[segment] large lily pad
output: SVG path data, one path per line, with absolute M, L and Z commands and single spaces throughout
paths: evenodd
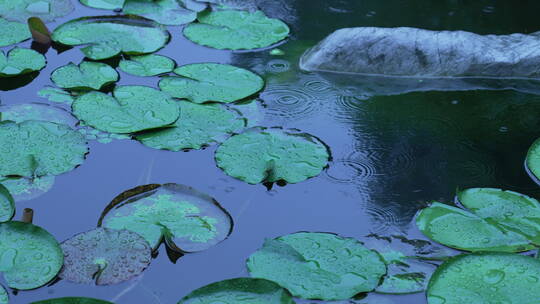
M 192 23 L 185 28 L 183 33 L 189 39 L 198 44 L 218 49 L 229 49 L 233 50 L 248 49 L 256 49 L 270 46 L 286 38 L 289 34 L 289 27 L 283 22 L 279 20 L 266 17 L 262 11 L 251 12 L 236 10 L 225 10 L 223 11 L 207 11 L 199 13 L 198 18 L 199 23 Z
M 0 182 L 8 189 L 15 201 L 19 202 L 31 200 L 36 198 L 42 195 L 50 190 L 53 186 L 55 182 L 55 176 L 42 176 L 44 177 L 26 178 L 21 177 L 17 178 L 0 178 Z
M 56 28 L 52 35 L 52 39 L 56 42 L 71 46 L 80 45 L 87 45 L 80 50 L 90 59 L 98 60 L 112 57 L 122 53 L 132 55 L 137 55 L 155 52 L 166 44 L 169 39 L 169 34 L 166 29 L 154 22 L 143 18 L 132 16 L 99 16 L 95 17 L 85 17 L 76 19 L 68 22 Z
M 0 223 L 2 222 L 6 222 L 12 219 L 15 213 L 15 202 L 12 196 L 9 191 L 4 185 L 0 184 Z
M 115 69 L 108 65 L 103 63 L 84 61 L 77 66 L 73 63 L 68 63 L 70 64 L 61 67 L 52 72 L 51 79 L 56 85 L 62 88 L 69 89 L 83 90 L 90 89 L 98 90 L 108 84 L 116 82 L 118 80 L 119 76 Z
M 142 86 L 121 86 L 114 89 L 114 97 L 108 95 L 100 92 L 90 92 L 80 96 L 73 102 L 72 107 L 74 115 L 87 124 L 95 128 L 106 132 L 115 133 L 130 133 L 167 126 L 175 122 L 179 116 L 179 108 L 175 101 L 166 94 L 153 88 Z
M 41 286 L 49 282 L 57 275 L 63 264 L 63 253 L 58 243 L 53 236 L 43 229 L 37 226 L 27 223 L 11 221 L 10 222 L 0 223 L 0 261 L 0 272 L 3 272 L 6 281 L 9 287 L 24 290 L 33 289 Z
M 9 302 L 9 297 L 8 293 L 2 285 L 0 285 L 0 304 L 8 304 Z
M 142 186 L 126 191 L 113 200 L 104 211 L 98 225 L 114 229 L 127 229 L 142 235 L 155 250 L 163 240 L 170 249 L 179 252 L 195 252 L 207 249 L 226 239 L 231 232 L 233 223 L 230 216 L 213 198 L 190 187 L 177 184 L 166 184 L 162 185 L 150 185 Z
M 137 76 L 153 76 L 173 71 L 175 65 L 175 61 L 165 56 L 160 55 L 150 54 L 151 55 L 133 56 L 128 59 L 130 60 L 125 59 L 120 61 L 119 68 L 126 73 Z
M 31 38 L 31 34 L 29 30 L 27 25 L 23 23 L 9 21 L 1 17 L 0 18 L 0 28 L 2 28 L 3 32 L 0 36 L 0 47 L 7 46 L 26 40 Z
M 299 133 L 292 130 L 284 130 L 277 128 L 268 129 L 262 128 L 252 128 L 241 134 L 233 136 L 220 145 L 215 154 L 217 165 L 227 174 L 251 184 L 270 182 L 285 181 L 289 183 L 297 183 L 319 174 L 328 163 L 330 156 L 327 147 L 315 137 L 305 133 Z
M 9 51 L 6 55 L 3 51 L 0 51 L 0 77 L 11 77 L 38 71 L 44 68 L 46 64 L 46 60 L 44 56 L 34 50 L 17 47 Z
M 368 249 L 356 240 L 351 238 L 343 238 L 329 233 L 311 233 L 303 232 L 284 236 L 271 240 L 267 240 L 262 248 L 248 258 L 247 263 L 248 270 L 253 277 L 267 279 L 277 283 L 288 290 L 295 296 L 307 299 L 336 300 L 343 300 L 348 299 L 359 293 L 372 291 L 377 287 L 379 281 L 386 272 L 386 267 L 380 255 L 374 251 Z
M 540 139 L 537 139 L 531 146 L 527 154 L 525 163 L 526 169 L 529 174 L 533 179 L 536 183 L 540 184 Z
M 65 265 L 59 275 L 63 279 L 78 283 L 102 285 L 107 285 L 114 284 L 129 280 L 143 272 L 149 265 L 151 261 L 151 249 L 146 240 L 136 233 L 126 230 L 118 230 L 103 228 L 98 228 L 93 230 L 76 235 L 70 239 L 63 242 L 61 245 L 64 255 Z
M 463 255 L 453 258 L 441 265 L 433 275 L 430 281 L 427 295 L 429 304 L 499 303 L 518 304 L 536 304 L 540 298 L 540 260 L 525 256 L 506 253 L 476 253 L 478 254 Z
M 136 136 L 136 139 L 145 145 L 157 149 L 162 149 L 174 151 L 178 151 L 188 149 L 200 149 L 211 144 L 221 142 L 233 133 L 239 131 L 244 128 L 246 124 L 244 119 L 236 112 L 229 110 L 225 107 L 219 104 L 204 104 L 202 105 L 180 100 L 178 101 L 180 109 L 180 117 L 173 125 L 173 127 L 159 130 L 146 132 Z
M 63 297 L 65 298 L 60 298 L 50 299 L 29 303 L 32 304 L 113 304 L 113 303 L 106 301 L 97 299 L 80 297 Z
M 117 10 L 122 9 L 122 8 L 124 4 L 125 0 L 79 0 L 83 5 L 94 8 L 100 9 Z
M 51 122 L 68 125 L 74 127 L 78 121 L 78 120 L 67 111 L 61 108 L 42 103 L 27 103 L 23 104 L 0 105 L 0 120 L 6 121 L 7 120 L 19 123 L 24 121 L 31 120 Z
M 200 304 L 223 303 L 248 304 L 294 304 L 295 302 L 287 291 L 275 283 L 264 279 L 244 278 L 236 278 L 210 284 L 193 291 L 178 302 L 178 304 Z
M 19 124 L 10 121 L 0 123 L 0 176 L 38 177 L 48 175 L 56 175 L 64 173 L 73 169 L 82 163 L 88 150 L 86 142 L 83 136 L 66 125 L 40 121 L 25 121 Z
M 197 13 L 182 6 L 178 0 L 125 0 L 123 11 L 124 13 L 129 14 L 138 15 L 155 21 L 161 24 L 168 25 L 180 25 L 192 22 L 197 18 Z
M 165 77 L 159 83 L 159 87 L 163 90 L 178 98 L 184 98 L 197 103 L 202 103 L 211 101 L 229 103 L 245 98 L 256 93 L 262 89 L 264 85 L 263 79 L 257 75 L 247 70 L 233 66 L 224 64 L 208 63 L 186 65 L 175 69 L 174 72 L 183 77 Z
M 57 18 L 65 16 L 71 13 L 75 9 L 71 1 L 72 0 L 0 0 L 0 15 L 12 21 L 18 21 L 26 23 L 27 19 L 31 17 L 37 17 L 46 22 L 50 22 Z

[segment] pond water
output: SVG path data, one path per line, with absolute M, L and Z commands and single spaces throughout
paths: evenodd
M 91 141 L 89 154 L 84 164 L 75 170 L 57 177 L 53 188 L 39 198 L 17 204 L 18 211 L 27 207 L 35 210 L 34 223 L 48 230 L 60 241 L 95 227 L 103 209 L 117 194 L 139 185 L 151 183 L 177 183 L 189 185 L 214 197 L 230 212 L 234 220 L 234 231 L 227 240 L 203 252 L 184 256 L 173 265 L 162 249 L 150 268 L 135 280 L 113 286 L 96 287 L 60 281 L 52 286 L 21 292 L 11 297 L 11 303 L 23 303 L 60 296 L 86 296 L 102 298 L 117 303 L 174 303 L 192 290 L 215 281 L 247 275 L 245 259 L 263 245 L 265 239 L 301 231 L 333 232 L 345 236 L 359 238 L 371 233 L 382 235 L 405 232 L 412 238 L 424 238 L 410 222 L 417 211 L 433 200 L 452 201 L 456 188 L 479 187 L 499 187 L 538 197 L 540 188 L 531 180 L 523 168 L 526 152 L 533 141 L 540 136 L 540 96 L 508 90 L 492 91 L 487 90 L 415 92 L 374 97 L 344 78 L 338 84 L 318 75 L 298 71 L 298 59 L 305 50 L 336 29 L 357 26 L 410 26 L 438 30 L 465 30 L 483 34 L 530 33 L 540 29 L 539 2 L 489 1 L 443 0 L 437 1 L 399 0 L 285 0 L 276 2 L 266 1 L 265 8 L 288 23 L 292 30 L 292 38 L 278 47 L 286 53 L 281 56 L 270 55 L 269 50 L 257 52 L 235 52 L 214 50 L 193 44 L 182 36 L 180 27 L 169 27 L 173 40 L 158 52 L 175 60 L 178 65 L 201 62 L 230 63 L 253 71 L 265 78 L 266 86 L 260 97 L 264 105 L 259 125 L 296 128 L 317 136 L 330 147 L 332 155 L 330 166 L 318 176 L 301 183 L 283 187 L 275 186 L 269 192 L 263 185 L 250 185 L 225 175 L 214 163 L 215 145 L 202 151 L 170 152 L 151 149 L 133 140 L 115 140 L 107 144 Z M 51 48 L 46 54 L 48 66 L 28 85 L 0 93 L 2 105 L 45 101 L 36 94 L 44 86 L 52 84 L 49 78 L 52 71 L 69 62 L 80 63 L 83 54 L 75 48 L 59 54 Z M 353 303 L 426 303 L 424 293 L 403 296 L 373 295 Z M 88 8 L 78 4 L 75 12 L 49 25 L 50 29 L 76 17 L 113 13 Z M 157 87 L 158 78 L 140 78 L 120 72 L 120 84 L 139 84 Z M 11 80 L 1 79 L 5 86 Z

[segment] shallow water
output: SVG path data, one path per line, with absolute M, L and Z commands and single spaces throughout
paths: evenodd
M 47 229 L 60 241 L 94 228 L 103 209 L 117 194 L 141 184 L 170 182 L 190 185 L 215 197 L 232 215 L 235 225 L 231 238 L 206 251 L 184 256 L 175 264 L 171 264 L 162 247 L 159 255 L 139 278 L 119 285 L 104 287 L 84 286 L 61 281 L 51 286 L 12 295 L 10 303 L 22 303 L 59 296 L 92 296 L 120 303 L 174 303 L 192 290 L 212 282 L 247 275 L 245 259 L 262 245 L 265 239 L 299 231 L 325 231 L 358 238 L 370 233 L 387 234 L 403 231 L 414 237 L 423 237 L 409 224 L 417 210 L 432 200 L 451 201 L 456 189 L 479 186 L 503 188 L 538 197 L 540 190 L 526 174 L 523 164 L 528 147 L 540 134 L 540 96 L 512 91 L 478 91 L 414 92 L 400 95 L 372 96 L 346 79 L 338 85 L 318 75 L 300 72 L 296 65 L 302 52 L 337 28 L 356 26 L 410 26 L 442 30 L 465 30 L 485 34 L 530 33 L 540 29 L 539 3 L 525 0 L 518 6 L 508 1 L 469 1 L 447 0 L 428 5 L 425 1 L 287 0 L 288 8 L 266 1 L 268 8 L 291 25 L 293 37 L 281 47 L 285 56 L 271 56 L 268 51 L 235 53 L 210 49 L 195 45 L 181 36 L 181 27 L 169 27 L 173 40 L 158 53 L 173 58 L 179 65 L 198 62 L 214 62 L 235 64 L 258 73 L 267 81 L 265 90 L 259 95 L 265 106 L 260 125 L 296 128 L 317 136 L 331 147 L 333 162 L 320 176 L 298 184 L 267 190 L 263 185 L 252 186 L 227 176 L 215 166 L 213 158 L 214 146 L 202 151 L 169 152 L 150 149 L 135 141 L 117 140 L 107 144 L 90 141 L 90 153 L 82 166 L 71 172 L 57 177 L 54 187 L 40 198 L 17 204 L 18 211 L 27 207 L 35 209 L 34 223 Z M 52 49 L 47 53 L 48 65 L 33 82 L 19 89 L 0 92 L 2 104 L 46 102 L 35 94 L 45 85 L 52 85 L 48 77 L 54 69 L 71 61 L 78 63 L 84 58 L 76 47 L 58 55 Z M 402 296 L 373 296 L 355 303 L 425 303 L 424 294 Z M 61 23 L 79 16 L 106 14 L 110 12 L 91 9 L 78 5 L 76 12 L 50 25 L 51 29 Z M 156 87 L 158 78 L 140 78 L 121 73 L 120 84 L 142 84 Z

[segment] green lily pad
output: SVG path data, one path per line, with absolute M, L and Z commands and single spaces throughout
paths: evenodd
M 99 228 L 76 235 L 70 239 L 63 242 L 61 245 L 64 255 L 65 264 L 59 275 L 60 278 L 73 282 L 87 284 L 106 285 L 115 284 L 129 280 L 135 277 L 144 271 L 149 265 L 151 261 L 151 249 L 146 240 L 136 233 L 126 230 L 118 230 L 103 228 Z
M 300 133 L 293 130 L 284 130 L 277 128 L 268 129 L 264 128 L 252 128 L 241 134 L 233 136 L 220 145 L 215 154 L 217 165 L 228 175 L 239 179 L 251 184 L 284 181 L 288 183 L 297 183 L 318 175 L 328 163 L 330 156 L 327 147 L 315 137 L 305 133 Z
M 46 64 L 46 60 L 44 56 L 34 50 L 17 47 L 9 51 L 6 55 L 3 51 L 0 51 L 0 77 L 11 77 L 38 71 L 44 68 Z
M 247 304 L 294 304 L 295 302 L 287 291 L 275 283 L 264 279 L 244 278 L 236 278 L 210 284 L 193 291 L 178 302 L 178 304 L 201 304 L 224 303 Z
M 8 304 L 9 302 L 9 297 L 8 293 L 2 285 L 0 285 L 0 304 Z
M 129 14 L 138 15 L 155 21 L 164 25 L 180 25 L 192 22 L 197 18 L 197 13 L 184 7 L 176 0 L 125 0 L 123 11 L 124 13 Z
M 66 125 L 40 121 L 25 121 L 19 124 L 10 121 L 0 123 L 0 176 L 38 177 L 48 175 L 58 175 L 70 171 L 83 162 L 88 150 L 86 142 L 83 136 Z
M 250 12 L 237 10 L 226 10 L 222 11 L 207 11 L 199 13 L 198 18 L 198 23 L 189 24 L 184 30 L 184 35 L 192 41 L 198 44 L 218 49 L 229 49 L 233 50 L 262 48 L 270 46 L 285 39 L 289 34 L 289 27 L 283 22 L 277 19 L 269 18 L 261 11 Z
M 205 2 L 199 2 L 195 0 L 179 0 L 179 1 L 182 5 L 184 7 L 188 9 L 193 11 L 198 12 L 204 11 L 207 7 L 207 3 Z
M 495 251 L 512 252 L 525 251 L 534 248 L 526 237 L 521 234 L 509 230 L 503 229 L 495 223 L 474 214 L 458 208 L 435 202 L 429 207 L 421 210 L 417 216 L 416 220 L 416 224 L 421 231 L 432 240 L 450 247 L 462 250 L 471 251 Z
M 219 102 L 230 103 L 247 97 L 256 93 L 262 89 L 264 85 L 263 79 L 257 75 L 247 70 L 233 66 L 224 64 L 208 63 L 186 65 L 175 69 L 174 72 L 183 77 L 164 77 L 159 83 L 159 88 L 175 97 L 187 99 L 196 103 L 213 102 Z
M 61 67 L 52 72 L 51 79 L 56 85 L 62 88 L 69 89 L 84 90 L 91 89 L 98 90 L 108 84 L 116 82 L 118 80 L 119 76 L 115 69 L 108 65 L 103 63 L 83 61 L 78 66 L 72 63 Z
M 151 55 L 133 56 L 128 60 L 126 59 L 120 61 L 119 66 L 120 70 L 126 73 L 137 76 L 155 76 L 160 74 L 172 72 L 175 67 L 175 61 L 165 56 L 152 54 Z
M 65 16 L 71 13 L 75 9 L 71 1 L 72 0 L 2 0 L 0 3 L 0 15 L 7 19 L 14 21 L 18 21 L 26 23 L 27 19 L 31 17 L 37 17 L 46 22 L 54 21 L 57 18 Z
M 72 105 L 72 109 L 75 116 L 88 125 L 100 130 L 111 133 L 130 133 L 167 126 L 175 122 L 180 115 L 178 106 L 176 102 L 166 94 L 160 91 L 149 87 L 141 86 L 121 86 L 115 88 L 113 97 L 103 93 L 94 91 L 79 96 Z
M 18 43 L 31 38 L 31 34 L 27 25 L 23 23 L 9 21 L 1 17 L 0 18 L 0 28 L 2 28 L 3 32 L 0 36 L 0 47 L 8 46 L 14 44 Z
M 83 5 L 94 8 L 100 9 L 115 10 L 119 10 L 123 7 L 125 0 L 79 0 Z
M 537 139 L 531 146 L 527 154 L 525 164 L 526 169 L 529 174 L 537 184 L 540 184 L 540 139 Z
M 7 188 L 2 184 L 0 184 L 0 223 L 2 222 L 6 222 L 12 219 L 15 213 L 15 202 L 12 196 Z
M 2 183 L 9 191 L 13 197 L 15 201 L 19 202 L 31 200 L 36 198 L 42 195 L 47 192 L 53 187 L 55 180 L 55 176 L 41 176 L 43 177 L 29 178 L 8 178 L 0 179 L 0 183 Z
M 359 293 L 372 291 L 377 287 L 381 278 L 386 272 L 386 266 L 381 257 L 377 252 L 368 249 L 355 239 L 341 237 L 327 233 L 315 233 L 301 232 L 280 237 L 273 240 L 267 240 L 262 248 L 250 256 L 247 261 L 247 266 L 251 276 L 272 281 L 289 290 L 294 296 L 309 299 L 334 300 L 344 300 L 352 297 Z
M 40 97 L 45 98 L 51 102 L 60 103 L 71 105 L 71 104 L 75 99 L 75 98 L 71 93 L 64 90 L 58 88 L 50 87 L 46 86 L 37 92 L 37 95 Z
M 9 287 L 24 290 L 33 289 L 42 286 L 52 280 L 57 275 L 63 264 L 63 253 L 56 239 L 49 233 L 45 230 L 37 226 L 27 223 L 11 221 L 10 222 L 0 223 L 0 258 L 0 272 L 3 272 L 5 280 Z
M 155 250 L 163 240 L 170 249 L 179 252 L 193 252 L 205 250 L 213 246 L 227 238 L 231 232 L 233 223 L 229 214 L 213 198 L 190 187 L 177 184 L 166 184 L 162 185 L 148 185 L 129 190 L 121 194 L 111 202 L 104 211 L 98 225 L 114 229 L 127 229 L 142 235 Z
M 81 297 L 63 297 L 65 298 L 60 298 L 50 299 L 29 303 L 32 304 L 114 304 L 111 302 L 97 299 Z
M 134 16 L 97 16 L 95 17 L 86 17 L 80 18 L 67 22 L 55 29 L 52 35 L 52 39 L 57 42 L 62 44 L 71 46 L 80 45 L 87 45 L 80 50 L 90 59 L 98 60 L 110 58 L 122 53 L 130 55 L 138 55 L 155 52 L 164 46 L 169 40 L 169 35 L 168 31 L 158 24 L 150 20 Z
M 61 108 L 42 103 L 27 103 L 25 104 L 0 105 L 0 120 L 7 121 L 7 120 L 19 123 L 29 120 L 44 121 L 67 125 L 74 127 L 78 121 L 78 120 L 67 111 Z
M 430 281 L 427 296 L 429 304 L 497 303 L 520 304 L 536 304 L 540 298 L 540 260 L 516 254 L 502 253 L 476 253 L 478 254 L 462 255 L 453 258 L 441 265 L 433 275 Z
M 146 132 L 136 136 L 135 138 L 145 145 L 157 149 L 162 149 L 174 151 L 178 151 L 188 149 L 200 149 L 215 143 L 221 142 L 233 133 L 243 129 L 246 124 L 244 119 L 236 112 L 229 110 L 221 104 L 195 104 L 187 101 L 179 100 L 178 102 L 180 109 L 180 117 L 173 125 L 173 127 L 159 130 Z

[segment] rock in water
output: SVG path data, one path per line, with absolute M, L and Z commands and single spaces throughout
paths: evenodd
M 303 55 L 300 61 L 301 69 L 309 71 L 324 71 L 328 72 L 396 76 L 431 77 L 470 77 L 493 78 L 540 78 L 540 32 L 529 34 L 491 35 L 482 35 L 461 31 L 433 31 L 407 27 L 393 28 L 359 27 L 361 28 L 348 28 L 337 30 Z

